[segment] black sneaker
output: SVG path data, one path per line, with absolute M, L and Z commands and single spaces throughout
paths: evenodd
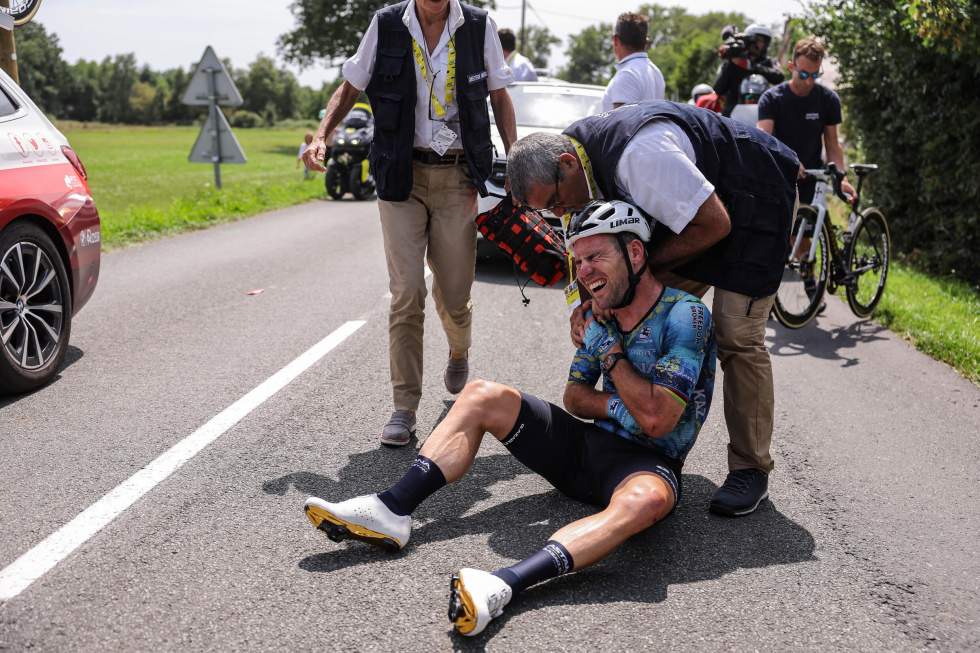
M 716 490 L 709 505 L 710 512 L 721 515 L 732 517 L 743 516 L 752 513 L 764 499 L 768 498 L 768 477 L 766 473 L 756 469 L 743 469 L 730 472 L 723 485 Z

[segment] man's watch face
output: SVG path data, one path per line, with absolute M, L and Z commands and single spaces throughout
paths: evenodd
M 609 354 L 602 360 L 601 365 L 603 371 L 608 372 L 615 366 L 617 362 L 625 357 L 624 353 L 616 352 Z

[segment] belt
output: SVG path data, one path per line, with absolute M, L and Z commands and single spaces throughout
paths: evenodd
M 440 155 L 434 151 L 415 148 L 412 153 L 413 160 L 430 165 L 454 165 L 465 162 L 465 153 L 461 151 L 453 153 L 448 153 L 444 155 Z

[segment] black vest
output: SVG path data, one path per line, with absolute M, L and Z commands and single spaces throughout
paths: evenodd
M 412 164 L 416 103 L 428 105 L 428 98 L 417 97 L 416 70 L 411 34 L 401 19 L 407 5 L 407 0 L 377 11 L 378 41 L 374 69 L 366 91 L 374 114 L 375 130 L 369 161 L 380 200 L 401 201 L 408 199 L 413 185 Z M 482 196 L 486 194 L 485 182 L 490 174 L 493 159 L 487 98 L 489 94 L 484 56 L 484 43 L 488 12 L 461 3 L 465 23 L 452 35 L 456 50 L 456 95 L 462 143 L 470 176 Z
M 692 141 L 697 167 L 710 183 L 727 209 L 731 222 L 731 231 L 728 236 L 695 259 L 675 269 L 677 275 L 754 297 L 770 296 L 778 288 L 790 246 L 789 235 L 796 195 L 796 181 L 799 164 L 796 154 L 769 134 L 703 109 L 666 101 L 654 101 L 624 107 L 574 122 L 564 133 L 582 143 L 591 161 L 597 185 L 605 199 L 631 200 L 615 182 L 616 168 L 625 146 L 642 127 L 654 119 L 665 118 L 680 126 Z M 665 229 L 658 224 L 650 245 L 654 246 Z M 656 186 L 658 179 L 650 178 L 650 184 Z

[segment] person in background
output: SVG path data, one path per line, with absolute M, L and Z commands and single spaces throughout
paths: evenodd
M 303 159 L 303 155 L 310 146 L 315 135 L 311 132 L 307 132 L 304 137 L 304 141 L 299 147 L 296 164 L 296 168 L 302 164 L 304 168 L 304 179 L 308 179 L 315 176 L 315 170 L 310 167 Z
M 760 74 L 771 84 L 778 84 L 784 80 L 784 76 L 777 62 L 767 56 L 768 48 L 772 39 L 772 31 L 762 24 L 751 24 L 742 35 L 734 35 L 734 26 L 728 26 L 722 32 L 722 37 L 725 41 L 719 48 L 718 52 L 723 61 L 721 65 L 713 88 L 724 100 L 723 115 L 728 117 L 739 102 L 740 88 L 743 80 L 751 74 Z
M 722 111 L 721 100 L 709 84 L 701 83 L 692 88 L 691 97 L 688 103 L 703 108 L 719 113 Z
M 815 81 L 822 76 L 822 62 L 826 54 L 825 46 L 814 36 L 808 36 L 795 44 L 792 60 L 789 65 L 792 76 L 790 80 L 767 90 L 758 101 L 758 128 L 773 135 L 792 149 L 800 159 L 803 168 L 823 168 L 822 150 L 826 150 L 826 158 L 837 165 L 839 170 L 846 171 L 843 150 L 838 139 L 838 126 L 841 122 L 841 104 L 838 94 Z M 815 187 L 814 179 L 801 179 L 798 185 L 801 203 L 807 204 L 812 201 Z M 856 196 L 853 187 L 845 178 L 842 183 L 842 191 L 850 197 Z
M 644 15 L 628 12 L 618 17 L 613 38 L 613 48 L 617 61 L 616 66 L 617 72 L 608 84 L 603 100 L 602 107 L 603 111 L 609 111 L 623 105 L 665 99 L 665 82 L 662 73 L 647 55 L 648 41 L 648 18 Z
M 498 30 L 498 35 L 502 48 L 505 60 L 512 70 L 513 76 L 515 82 L 538 82 L 538 77 L 532 62 L 526 57 L 516 51 L 516 37 L 513 31 L 507 28 Z

